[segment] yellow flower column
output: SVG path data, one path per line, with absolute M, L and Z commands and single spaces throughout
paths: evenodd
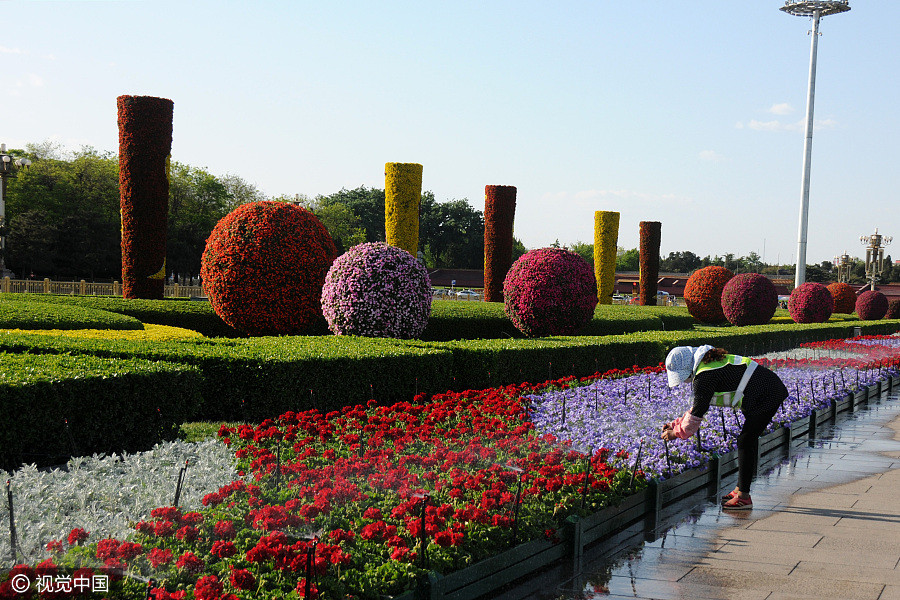
M 423 166 L 417 163 L 385 163 L 385 216 L 386 242 L 390 245 L 406 250 L 415 257 L 418 249 L 419 219 L 419 207 L 421 195 Z
M 596 211 L 594 222 L 594 266 L 598 289 L 598 304 L 612 304 L 612 296 L 614 292 L 617 243 L 620 213 L 609 211 Z

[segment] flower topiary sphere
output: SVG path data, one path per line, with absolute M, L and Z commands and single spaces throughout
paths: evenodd
M 855 306 L 856 312 L 861 320 L 878 320 L 883 318 L 888 310 L 889 304 L 886 297 L 883 293 L 876 291 L 870 290 L 862 293 L 858 296 Z
M 721 305 L 724 315 L 731 324 L 740 326 L 747 325 L 759 325 L 767 323 L 774 315 L 778 302 L 778 296 L 774 285 L 768 277 L 754 273 L 746 273 L 733 276 L 724 286 L 721 299 Z
M 320 296 L 325 277 L 337 253 L 332 237 L 318 219 L 308 210 L 288 203 L 268 201 L 243 204 L 220 220 L 209 236 L 202 258 L 201 274 L 204 288 L 216 313 L 229 325 L 250 335 L 276 335 L 301 333 L 321 317 Z
M 684 299 L 690 314 L 699 321 L 705 323 L 719 323 L 726 320 L 722 307 L 722 294 L 725 286 L 734 275 L 732 271 L 720 266 L 709 266 L 697 270 L 689 278 L 685 286 Z
M 355 245 L 335 260 L 326 277 L 322 293 L 322 309 L 331 331 L 336 334 L 409 339 L 419 337 L 427 325 L 431 310 L 432 289 L 427 271 L 409 252 L 382 242 Z
M 791 294 L 788 303 L 788 308 L 792 319 L 798 323 L 821 323 L 827 321 L 832 314 L 833 300 L 831 294 L 825 286 L 819 283 L 807 282 L 794 289 Z
M 850 314 L 854 312 L 857 298 L 855 289 L 847 283 L 832 283 L 827 286 L 828 291 L 832 294 L 834 304 L 833 309 L 833 313 Z
M 900 298 L 894 298 L 889 300 L 887 313 L 885 315 L 885 319 L 900 319 Z
M 591 320 L 597 301 L 596 280 L 591 266 L 575 252 L 557 248 L 544 248 L 530 251 L 515 261 L 505 277 L 503 288 L 505 311 L 515 326 L 527 336 L 573 335 Z

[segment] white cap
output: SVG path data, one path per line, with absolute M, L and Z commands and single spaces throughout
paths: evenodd
M 673 348 L 666 357 L 665 365 L 667 370 L 668 382 L 669 387 L 674 387 L 681 384 L 688 379 L 694 374 L 702 359 L 709 350 L 714 348 L 710 345 L 704 345 L 699 347 L 681 346 Z

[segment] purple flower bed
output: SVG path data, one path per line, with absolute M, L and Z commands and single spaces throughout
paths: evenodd
M 736 439 L 745 418 L 738 411 L 711 407 L 705 416 L 700 432 L 700 450 L 696 439 L 668 441 L 668 463 L 666 456 L 666 445 L 660 438 L 662 425 L 680 416 L 691 407 L 691 388 L 687 384 L 669 390 L 664 372 L 611 379 L 601 379 L 584 386 L 529 396 L 531 418 L 540 432 L 552 434 L 562 440 L 572 440 L 574 448 L 584 452 L 603 447 L 610 450 L 612 457 L 623 451 L 627 453 L 624 466 L 635 468 L 639 446 L 642 446 L 640 468 L 653 477 L 664 478 L 707 463 L 711 454 L 721 454 L 736 449 Z M 768 431 L 787 425 L 810 414 L 813 409 L 825 408 L 848 393 L 878 381 L 880 373 L 878 369 L 830 368 L 813 368 L 815 361 L 809 361 L 809 367 L 781 367 L 776 370 L 788 389 L 790 394 L 777 413 Z M 885 345 L 896 350 L 900 341 L 862 340 L 868 345 Z

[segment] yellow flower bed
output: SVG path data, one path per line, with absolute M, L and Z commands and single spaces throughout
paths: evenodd
M 612 296 L 614 292 L 617 243 L 620 213 L 609 211 L 595 211 L 594 250 L 594 266 L 598 289 L 598 304 L 612 305 Z
M 406 250 L 415 257 L 418 249 L 419 225 L 419 207 L 421 196 L 423 165 L 416 163 L 385 163 L 385 220 L 386 242 L 390 245 Z
M 111 339 L 117 339 L 139 341 L 174 341 L 201 338 L 205 336 L 195 331 L 177 327 L 149 324 L 145 324 L 143 330 L 110 330 L 88 329 L 64 330 L 30 330 L 12 329 L 0 330 L 5 333 L 54 336 L 76 338 Z

